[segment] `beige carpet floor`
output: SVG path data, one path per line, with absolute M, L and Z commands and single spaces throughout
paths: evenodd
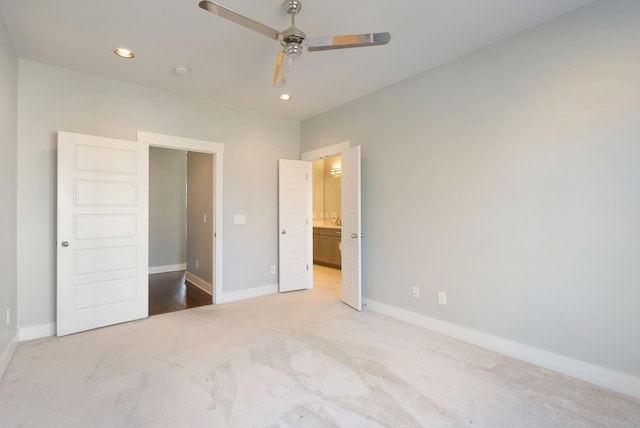
M 370 312 L 359 313 L 336 300 L 330 292 L 319 289 L 269 296 L 234 303 L 197 308 L 60 338 L 48 338 L 21 343 L 0 385 L 0 427 L 449 427 L 640 427 L 640 400 L 629 398 Z

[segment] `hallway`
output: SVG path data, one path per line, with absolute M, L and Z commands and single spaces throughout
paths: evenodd
M 185 280 L 185 271 L 177 271 L 158 274 L 153 274 L 149 275 L 149 316 L 183 310 L 212 304 L 212 296 Z

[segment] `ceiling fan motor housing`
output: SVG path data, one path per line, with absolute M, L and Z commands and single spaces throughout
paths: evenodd
M 304 33 L 295 27 L 291 27 L 283 32 L 282 33 L 282 45 L 285 46 L 286 44 L 293 43 L 301 44 L 305 41 L 306 37 L 305 33 Z
M 287 56 L 297 58 L 302 52 L 303 44 L 306 38 L 305 33 L 301 31 L 294 26 L 291 26 L 290 28 L 282 32 L 282 38 L 281 43 Z

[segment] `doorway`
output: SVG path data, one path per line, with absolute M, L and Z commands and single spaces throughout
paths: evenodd
M 213 304 L 213 154 L 158 147 L 149 147 L 149 316 Z
M 320 158 L 312 162 L 312 174 L 313 204 L 312 208 L 313 222 L 313 287 L 327 293 L 337 300 L 342 300 L 341 292 L 342 274 L 341 269 L 342 265 L 341 190 L 341 155 Z
M 223 245 L 223 172 L 224 144 L 208 141 L 182 137 L 138 131 L 137 136 L 138 141 L 147 144 L 151 147 L 157 147 L 182 150 L 187 152 L 211 155 L 211 160 L 213 171 L 211 182 L 213 209 L 211 216 L 207 221 L 211 223 L 212 228 L 207 233 L 209 238 L 205 242 L 209 243 L 211 249 L 210 256 L 206 258 L 211 261 L 212 294 L 214 304 L 223 302 L 223 255 L 222 251 Z M 196 282 L 196 278 L 191 277 L 188 282 Z M 197 263 L 200 267 L 200 258 Z
M 340 215 L 340 229 L 333 233 L 339 233 L 338 243 L 341 263 L 340 282 L 340 300 L 358 311 L 362 310 L 362 291 L 361 260 L 362 248 L 361 241 L 362 237 L 361 212 L 361 150 L 360 146 L 352 147 L 349 141 L 300 154 L 302 162 L 312 162 L 319 159 L 324 159 L 340 155 L 341 192 Z M 335 230 L 337 228 L 330 210 L 328 219 Z M 326 209 L 322 221 L 327 222 Z
M 210 259 L 213 272 L 213 303 L 222 302 L 223 292 L 222 254 L 223 240 L 222 218 L 223 160 L 224 145 L 220 143 L 139 131 L 137 135 L 138 142 L 58 131 L 57 223 L 56 334 L 60 336 L 148 317 L 149 231 L 148 213 L 149 147 L 164 147 L 211 154 L 213 169 L 212 197 L 215 202 L 212 217 L 213 231 L 209 241 L 212 255 Z

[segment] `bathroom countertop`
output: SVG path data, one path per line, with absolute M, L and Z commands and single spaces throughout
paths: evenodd
M 314 223 L 313 227 L 316 228 L 320 228 L 337 229 L 341 229 L 341 226 L 331 225 L 315 225 Z

